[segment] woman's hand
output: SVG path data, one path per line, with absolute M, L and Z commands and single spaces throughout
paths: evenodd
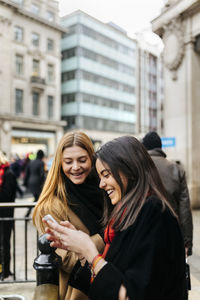
M 73 230 L 76 230 L 75 226 L 68 221 L 61 221 L 60 224 L 65 227 L 69 228 Z
M 119 292 L 119 296 L 118 300 L 129 300 L 129 299 L 126 295 L 126 287 L 125 289 L 124 285 L 121 285 Z
M 87 262 L 91 262 L 94 256 L 98 254 L 96 247 L 93 242 L 87 234 L 81 231 L 75 230 L 75 228 L 69 221 L 61 222 L 61 225 L 55 223 L 50 221 L 47 221 L 43 220 L 47 225 L 48 227 L 44 230 L 49 234 L 47 237 L 48 240 L 52 241 L 50 245 L 52 247 L 54 247 L 72 251 L 78 254 L 79 257 L 84 257 L 89 261 Z

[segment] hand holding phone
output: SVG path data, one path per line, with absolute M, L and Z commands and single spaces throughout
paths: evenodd
M 48 221 L 50 220 L 51 221 L 55 223 L 59 223 L 49 214 L 45 215 L 43 218 L 43 220 Z

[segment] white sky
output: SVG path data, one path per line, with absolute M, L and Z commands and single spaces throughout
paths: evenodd
M 161 9 L 164 5 L 165 0 L 59 0 L 59 4 L 60 14 L 61 17 L 74 11 L 79 9 L 83 11 L 105 23 L 109 22 L 113 22 L 121 27 L 126 30 L 129 36 L 134 36 L 134 33 L 140 31 L 144 29 L 151 28 L 151 20 L 158 16 L 160 13 Z

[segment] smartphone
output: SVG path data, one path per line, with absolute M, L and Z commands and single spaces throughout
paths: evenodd
M 46 215 L 42 218 L 47 221 L 49 220 L 55 223 L 59 223 L 49 214 Z

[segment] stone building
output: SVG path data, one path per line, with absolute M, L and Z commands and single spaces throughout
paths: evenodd
M 59 24 L 58 9 L 58 1 L 50 0 L 43 1 L 35 0 L 18 0 L 12 1 L 0 0 L 0 149 L 4 151 L 9 155 L 13 153 L 23 154 L 27 152 L 35 151 L 39 148 L 43 149 L 47 155 L 53 153 L 56 145 L 63 132 L 63 126 L 65 122 L 61 121 L 60 94 L 60 43 L 61 35 L 64 30 Z
M 193 207 L 200 207 L 200 157 L 199 153 L 200 145 L 199 133 L 200 125 L 200 86 L 199 82 L 200 76 L 200 1 L 194 0 L 168 0 L 160 15 L 152 21 L 153 31 L 159 35 L 163 39 L 164 45 L 164 62 L 165 66 L 164 70 L 165 86 L 165 109 L 164 113 L 165 125 L 165 135 L 169 137 L 172 136 L 176 138 L 176 145 L 168 151 L 168 156 L 173 159 L 180 160 L 183 164 L 187 172 Z

